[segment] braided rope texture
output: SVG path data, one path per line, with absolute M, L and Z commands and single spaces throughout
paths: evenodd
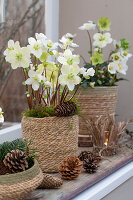
M 23 172 L 17 173 L 16 174 L 4 175 L 0 176 L 0 200 L 22 200 L 27 197 L 29 193 L 36 189 L 41 183 L 43 180 L 43 174 L 39 167 L 39 166 L 36 160 L 34 166 L 27 170 Z M 12 183 L 11 181 L 12 179 Z
M 67 157 L 69 156 L 76 155 L 76 154 L 78 150 L 78 140 L 79 124 L 79 120 L 77 115 L 73 115 L 75 116 L 63 117 L 56 117 L 34 118 L 27 118 L 23 117 L 21 122 L 22 126 L 22 133 L 23 139 L 31 140 L 34 144 L 34 147 L 37 148 L 37 159 L 41 168 L 43 172 L 58 172 L 58 167 L 62 161 L 63 160 Z
M 79 134 L 82 135 L 88 135 L 89 133 L 89 131 L 86 124 L 85 119 L 87 120 L 88 119 L 91 117 L 99 117 L 100 115 L 105 116 L 108 114 L 115 114 L 116 103 L 117 101 L 118 86 L 113 86 L 115 87 L 104 87 L 86 88 L 80 88 L 79 91 L 79 95 L 78 102 L 81 106 L 82 114 L 83 118 L 81 117 L 80 116 L 79 125 Z M 77 96 L 78 98 L 78 95 Z

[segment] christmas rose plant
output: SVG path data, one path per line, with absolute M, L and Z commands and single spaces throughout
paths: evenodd
M 73 53 L 74 48 L 79 46 L 73 42 L 74 35 L 68 33 L 60 39 L 59 43 L 54 43 L 50 40 L 42 33 L 36 33 L 35 38 L 31 37 L 28 40 L 28 45 L 25 47 L 20 47 L 19 41 L 14 42 L 13 40 L 8 41 L 8 46 L 4 53 L 6 61 L 11 64 L 12 69 L 22 68 L 24 74 L 25 80 L 23 83 L 26 87 L 26 94 L 28 102 L 29 108 L 30 110 L 40 105 L 47 107 L 55 106 L 60 104 L 66 101 L 68 95 L 71 91 L 71 96 L 68 100 L 73 99 L 78 87 L 74 91 L 74 87 L 80 85 L 81 79 L 79 76 L 80 69 L 79 65 L 80 61 L 79 55 Z M 62 50 L 61 52 L 57 51 L 57 48 L 60 48 Z
M 85 87 L 92 86 L 90 87 L 99 86 L 114 86 L 118 81 L 123 80 L 125 79 L 118 76 L 119 72 L 125 76 L 128 69 L 127 62 L 128 60 L 132 55 L 129 51 L 130 46 L 128 41 L 124 38 L 117 42 L 116 40 L 112 39 L 111 35 L 110 30 L 111 21 L 106 17 L 101 17 L 98 21 L 96 25 L 96 23 L 92 21 L 88 21 L 88 23 L 85 23 L 78 29 L 87 31 L 88 37 L 89 35 L 90 48 L 88 52 L 90 55 L 90 62 L 86 62 L 84 58 L 81 56 L 84 60 L 85 66 L 81 68 L 80 72 L 81 72 L 80 78 L 82 79 L 81 86 Z M 104 59 L 105 47 L 112 44 L 113 48 L 109 53 L 106 59 Z M 98 31 L 91 37 L 90 31 L 93 31 L 96 30 Z

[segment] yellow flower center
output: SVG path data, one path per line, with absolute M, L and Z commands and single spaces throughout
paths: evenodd
M 119 60 L 119 56 L 117 55 L 116 54 L 114 58 L 116 61 Z
M 68 76 L 68 79 L 73 79 L 74 76 L 71 72 Z
M 126 51 L 122 54 L 125 56 L 129 55 L 128 54 L 128 52 Z
M 115 67 L 111 66 L 109 68 L 110 70 L 114 70 L 112 69 Z
M 35 44 L 34 47 L 35 50 L 39 50 L 39 45 L 37 44 Z
M 119 64 L 118 63 L 119 70 L 122 70 L 122 66 Z
M 99 39 L 99 41 L 104 41 L 105 39 L 104 35 L 103 37 L 102 35 Z
M 16 59 L 19 61 L 23 60 L 22 59 L 22 54 L 20 53 L 21 54 L 16 54 Z

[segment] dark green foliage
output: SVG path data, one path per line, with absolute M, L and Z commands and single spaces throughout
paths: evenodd
M 30 161 L 34 161 L 33 160 L 36 156 L 35 157 L 35 152 L 37 152 L 37 149 L 35 149 L 31 146 L 34 144 L 30 141 L 28 141 L 20 139 L 17 139 L 11 142 L 5 142 L 2 144 L 0 144 L 0 162 L 2 162 L 7 154 L 8 152 L 9 154 L 12 150 L 16 150 L 18 149 L 26 153 Z
M 128 50 L 130 46 L 128 45 L 130 45 L 128 41 L 124 38 L 120 40 L 121 42 L 121 46 L 123 50 Z
M 34 108 L 30 110 L 31 109 L 29 109 L 24 112 L 23 111 L 23 116 L 27 117 L 42 118 L 50 116 L 54 116 L 54 106 L 46 107 L 44 107 L 40 105 L 38 106 L 37 106 Z
M 95 83 L 95 86 L 115 86 L 115 83 L 123 79 L 119 79 L 118 80 L 117 75 L 110 74 L 108 71 L 108 63 L 106 62 L 102 63 L 104 64 L 99 64 L 95 66 L 90 65 L 92 64 L 87 64 L 83 67 L 88 69 L 93 67 L 95 70 L 95 74 L 94 76 L 89 78 L 90 79 L 86 79 L 82 76 L 84 75 L 80 75 L 81 80 L 82 78 L 81 86 L 87 88 L 88 88 L 89 85 L 90 87 L 90 83 Z

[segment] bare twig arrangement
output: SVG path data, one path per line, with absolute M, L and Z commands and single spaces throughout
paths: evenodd
M 118 142 L 119 140 L 125 130 L 126 127 L 128 123 L 128 121 L 126 122 L 122 122 L 116 123 L 113 115 L 109 115 L 106 117 L 104 117 L 104 121 L 102 116 L 98 117 L 98 119 L 91 118 L 88 120 L 86 120 L 87 124 L 88 127 L 90 132 L 93 137 L 93 139 L 94 149 L 95 147 L 99 148 L 100 151 L 101 149 L 101 153 L 105 155 L 111 155 L 116 153 L 115 149 L 116 151 L 118 144 Z

